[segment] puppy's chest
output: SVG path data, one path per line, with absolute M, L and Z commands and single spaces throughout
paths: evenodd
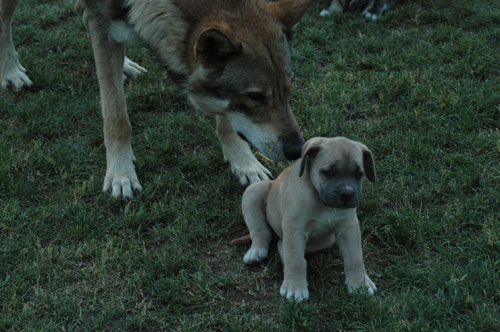
M 306 230 L 309 234 L 309 236 L 313 237 L 324 234 L 333 232 L 343 223 L 352 218 L 354 212 L 353 209 L 346 210 L 338 209 L 329 209 L 319 212 L 317 215 L 311 216 L 309 221 L 307 224 Z

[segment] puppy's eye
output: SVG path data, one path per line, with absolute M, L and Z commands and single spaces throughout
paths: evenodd
M 357 179 L 361 179 L 363 176 L 364 175 L 362 171 L 359 166 L 356 166 L 354 173 L 354 177 Z
M 247 92 L 247 97 L 251 100 L 258 103 L 265 103 L 266 101 L 266 96 L 261 92 L 249 92 L 248 94 Z
M 333 170 L 329 169 L 327 170 L 322 170 L 322 174 L 326 177 L 333 177 L 335 176 L 335 172 Z

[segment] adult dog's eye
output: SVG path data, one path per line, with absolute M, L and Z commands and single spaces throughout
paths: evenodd
M 261 103 L 265 103 L 266 101 L 266 96 L 261 92 L 249 92 L 248 94 L 247 92 L 247 97 L 253 101 L 256 102 Z

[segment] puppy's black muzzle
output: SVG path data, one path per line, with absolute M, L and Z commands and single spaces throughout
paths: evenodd
M 344 203 L 344 204 L 348 204 L 352 202 L 353 200 L 354 195 L 354 191 L 352 188 L 348 187 L 343 187 L 345 188 L 340 189 L 338 193 L 339 198 L 340 196 L 340 201 Z
M 342 180 L 335 183 L 330 184 L 325 190 L 320 193 L 320 198 L 324 204 L 330 207 L 337 208 L 354 208 L 359 205 L 360 197 L 359 191 L 360 187 L 356 180 Z

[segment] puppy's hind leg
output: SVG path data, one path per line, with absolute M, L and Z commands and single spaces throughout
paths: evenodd
M 15 50 L 12 39 L 11 28 L 12 17 L 17 6 L 18 0 L 0 0 L 0 90 L 4 90 L 11 86 L 16 90 L 20 89 L 24 86 L 31 86 L 32 82 L 26 74 L 26 70 L 19 62 L 17 53 Z
M 245 222 L 249 230 L 252 243 L 250 248 L 244 256 L 243 260 L 245 264 L 250 264 L 262 261 L 263 259 L 267 257 L 270 243 L 272 239 L 272 232 L 268 224 L 265 211 L 267 196 L 273 181 L 262 181 L 250 185 L 244 192 L 242 200 L 242 209 Z

